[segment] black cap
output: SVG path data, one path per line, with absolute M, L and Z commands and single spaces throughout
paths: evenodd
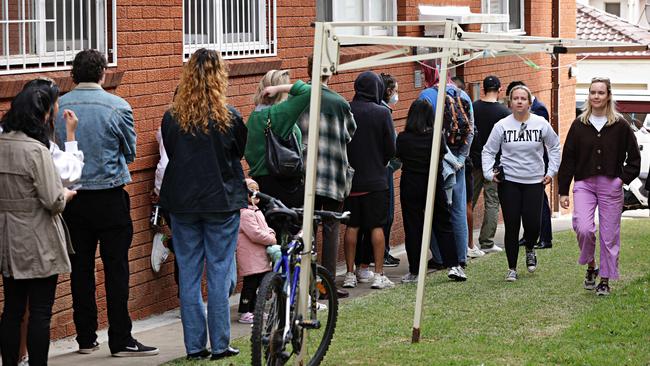
M 493 75 L 490 75 L 485 78 L 483 82 L 483 89 L 486 90 L 497 90 L 501 87 L 501 83 L 498 77 Z

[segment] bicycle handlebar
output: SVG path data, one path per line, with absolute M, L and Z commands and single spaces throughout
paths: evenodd
M 304 216 L 304 209 L 300 208 L 289 208 L 277 198 L 271 196 L 258 191 L 253 191 L 248 188 L 248 194 L 253 198 L 259 198 L 262 202 L 270 204 L 276 207 L 283 208 L 291 210 L 295 212 L 300 216 Z M 350 211 L 339 212 L 320 210 L 314 210 L 314 219 L 330 219 L 338 221 L 345 223 L 349 220 L 350 216 Z

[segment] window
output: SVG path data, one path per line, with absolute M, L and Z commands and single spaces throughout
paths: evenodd
M 324 21 L 396 21 L 396 0 L 319 0 L 317 3 L 317 19 Z M 339 33 L 353 35 L 396 35 L 396 27 L 343 27 L 337 29 Z
M 276 55 L 277 42 L 276 29 L 275 0 L 183 0 L 184 28 L 184 57 L 185 61 L 196 49 L 203 48 L 213 49 L 221 52 L 224 58 L 228 59 L 254 57 L 271 56 Z
M 605 11 L 610 14 L 620 17 L 621 15 L 621 4 L 619 3 L 606 2 L 605 5 Z
M 0 74 L 6 74 L 63 69 L 68 67 L 77 52 L 87 48 L 93 48 L 103 52 L 110 64 L 116 64 L 116 34 L 115 19 L 116 1 L 102 0 L 0 0 Z
M 482 12 L 489 14 L 509 14 L 509 23 L 505 24 L 490 24 L 484 25 L 482 30 L 485 32 L 509 32 L 524 33 L 524 0 L 482 0 Z

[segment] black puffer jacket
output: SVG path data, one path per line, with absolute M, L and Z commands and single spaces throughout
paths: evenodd
M 164 114 L 161 130 L 164 145 L 169 158 L 169 163 L 166 169 L 161 188 L 160 197 L 160 205 L 171 213 L 211 213 L 236 211 L 247 206 L 247 194 L 241 161 L 246 143 L 247 130 L 238 111 L 230 107 L 232 127 L 225 133 L 221 133 L 211 122 L 209 133 L 195 132 L 194 134 L 182 132 L 176 120 L 169 111 Z

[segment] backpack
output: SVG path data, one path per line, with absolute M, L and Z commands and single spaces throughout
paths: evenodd
M 452 88 L 446 88 L 445 103 L 443 117 L 443 125 L 444 133 L 448 146 L 453 147 L 461 146 L 467 143 L 467 138 L 472 130 L 472 123 L 469 112 L 471 107 L 469 102 L 465 99 L 461 97 L 461 91 L 454 87 Z M 439 88 L 433 87 L 437 90 Z

